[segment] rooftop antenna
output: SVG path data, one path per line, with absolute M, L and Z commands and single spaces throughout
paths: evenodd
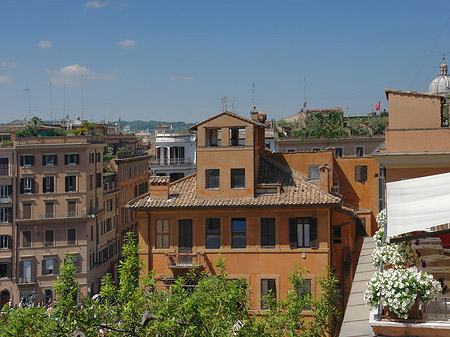
M 64 89 L 63 104 L 63 121 L 65 120 L 66 112 L 66 84 L 64 84 Z
M 30 97 L 30 90 L 28 87 L 23 90 L 26 91 L 27 91 L 28 95 L 28 115 L 31 116 L 31 112 Z
M 252 90 L 252 106 L 255 106 L 255 84 L 253 81 Z
M 81 74 L 81 120 L 83 120 L 84 110 L 84 87 L 83 74 Z
M 235 98 L 234 96 L 231 103 L 232 107 L 232 112 L 235 113 Z
M 51 122 L 53 118 L 52 105 L 53 107 L 52 90 L 52 81 L 50 81 L 50 120 Z
M 306 109 L 307 104 L 306 89 L 306 77 L 304 77 L 304 103 L 302 109 L 302 110 Z
M 227 105 L 226 106 L 227 100 L 227 96 L 223 96 L 222 99 L 222 110 L 223 112 L 226 111 Z
M 110 120 L 112 123 L 113 111 L 113 103 L 110 102 L 111 108 L 110 116 Z

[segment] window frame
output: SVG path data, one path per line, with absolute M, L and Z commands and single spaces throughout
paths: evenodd
M 231 168 L 230 171 L 230 185 L 231 189 L 245 189 L 245 168 Z M 243 184 L 237 184 L 243 177 Z M 242 174 L 243 171 L 243 176 Z
M 65 192 L 77 192 L 77 176 L 75 175 L 66 175 L 65 180 Z
M 43 154 L 42 159 L 42 165 L 45 166 L 57 166 L 57 155 L 55 154 Z M 51 159 L 51 161 L 48 160 Z
M 155 239 L 155 245 L 156 249 L 169 249 L 170 247 L 170 223 L 169 219 L 156 219 L 155 224 L 155 230 L 156 234 Z M 162 224 L 161 225 L 161 230 L 158 229 L 158 223 Z M 165 230 L 165 226 L 167 223 L 167 231 Z
M 334 158 L 342 158 L 344 155 L 344 147 L 335 147 L 334 152 Z
M 318 165 L 308 165 L 308 180 L 316 181 L 320 180 L 320 166 Z M 315 170 L 317 170 L 317 179 L 315 176 Z
M 220 242 L 221 234 L 221 223 L 220 218 L 205 218 L 205 249 L 220 249 L 221 246 Z M 218 246 L 214 246 L 212 247 L 208 244 L 208 240 L 214 238 L 218 238 Z M 208 226 L 218 226 L 218 228 L 208 228 Z
M 47 219 L 51 219 L 55 218 L 56 213 L 55 210 L 55 201 L 46 201 L 44 202 L 45 206 L 45 218 Z M 51 208 L 51 209 L 49 208 L 50 206 Z
M 12 248 L 12 240 L 11 235 L 3 234 L 1 235 L 0 236 L 0 249 L 3 250 L 8 250 Z
M 205 169 L 205 189 L 215 190 L 219 190 L 220 188 L 220 169 Z M 213 180 L 212 179 L 217 177 L 218 179 L 218 184 L 212 184 Z M 214 175 L 211 174 L 215 173 L 214 174 Z
M 22 247 L 25 248 L 31 248 L 33 245 L 33 234 L 32 230 L 23 230 L 22 233 Z M 29 233 L 29 240 L 25 240 L 27 239 L 25 233 Z M 27 245 L 24 243 L 28 241 Z
M 246 233 L 247 225 L 247 219 L 245 218 L 232 218 L 231 221 L 231 248 L 234 249 L 245 249 L 247 246 L 247 237 Z M 245 231 L 239 231 L 235 230 L 234 225 L 238 225 L 238 221 L 244 221 Z M 245 243 L 244 246 L 240 245 L 237 245 L 235 241 L 240 237 L 241 237 L 244 236 Z
M 55 191 L 55 177 L 53 176 L 44 176 L 43 179 L 43 193 L 54 193 Z
M 355 165 L 355 181 L 358 182 L 366 182 L 367 180 L 368 173 L 368 169 L 367 165 Z
M 289 218 L 289 240 L 291 249 L 304 248 L 311 249 L 317 249 L 318 247 L 317 218 L 313 217 L 298 217 L 294 218 Z M 305 236 L 305 224 L 309 224 L 309 239 L 307 240 Z M 301 243 L 299 241 L 299 234 L 298 230 L 300 224 L 303 229 L 303 233 Z
M 297 296 L 300 297 L 305 296 L 303 295 L 306 291 L 306 296 L 312 298 L 313 286 L 313 280 L 310 278 L 305 278 L 305 277 L 301 280 L 304 282 L 298 284 L 297 287 Z M 305 305 L 303 309 L 304 311 L 308 311 L 312 310 L 311 305 Z
M 364 146 L 355 146 L 355 157 L 360 158 L 364 157 L 364 154 L 365 150 Z M 361 153 L 359 153 L 359 149 L 361 149 Z
M 260 310 L 266 310 L 268 309 L 267 304 L 267 298 L 269 295 L 269 293 L 275 295 L 275 298 L 279 298 L 277 296 L 277 279 L 275 278 L 269 278 L 263 277 L 265 278 L 260 278 Z M 265 287 L 264 283 L 268 283 Z M 267 292 L 264 290 L 267 289 Z M 270 292 L 268 291 L 273 290 Z
M 44 246 L 46 247 L 50 247 L 55 246 L 55 230 L 53 229 L 44 229 Z M 47 240 L 47 233 L 52 233 L 52 240 Z
M 260 221 L 260 247 L 266 249 L 275 248 L 276 244 L 276 222 L 275 218 L 261 218 Z M 263 233 L 263 227 L 272 227 L 271 230 L 273 230 L 273 234 L 271 233 Z M 273 244 L 267 244 L 268 241 L 273 241 Z
M 34 155 L 26 154 L 28 155 L 21 155 L 20 158 L 20 166 L 25 167 L 30 167 L 34 166 Z
M 80 157 L 79 153 L 68 153 L 66 154 L 65 155 L 65 165 L 70 166 L 80 165 L 79 164 L 79 157 Z
M 58 274 L 57 261 L 57 257 L 55 256 L 51 256 L 53 257 L 46 257 L 42 259 L 42 276 L 51 275 L 56 275 Z M 48 268 L 47 261 L 53 261 L 53 268 L 51 274 L 49 271 L 50 269 Z
M 71 227 L 66 229 L 66 241 L 67 245 L 76 245 L 77 243 L 77 228 L 75 227 Z M 73 231 L 74 235 L 74 239 L 72 240 L 70 240 L 69 235 L 69 231 Z

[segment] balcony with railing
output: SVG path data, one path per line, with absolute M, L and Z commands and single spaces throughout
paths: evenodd
M 183 253 L 175 252 L 173 253 L 166 253 L 167 259 L 167 264 L 168 268 L 175 269 L 179 268 L 180 269 L 200 268 L 203 267 L 203 253 Z
M 89 217 L 90 214 L 85 214 L 87 213 L 81 210 L 76 210 L 56 211 L 46 211 L 32 214 L 25 212 L 21 210 L 16 220 L 21 221 L 36 221 L 48 219 L 70 219 L 74 218 L 75 219 Z
M 104 138 L 101 135 L 97 136 L 58 136 L 36 137 L 15 138 L 16 147 L 32 145 L 51 144 L 89 144 L 104 143 Z
M 34 276 L 20 276 L 18 279 L 18 285 L 31 285 L 36 284 L 36 277 Z
M 161 166 L 175 166 L 188 165 L 192 165 L 193 163 L 191 159 L 189 158 L 155 158 L 151 160 L 151 165 L 152 167 Z

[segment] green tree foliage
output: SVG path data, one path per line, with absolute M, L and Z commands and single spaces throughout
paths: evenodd
M 282 120 L 277 122 L 277 126 L 285 130 L 288 137 L 296 137 L 304 139 L 335 139 L 347 136 L 349 133 L 353 135 L 370 136 L 369 127 L 374 135 L 383 134 L 387 126 L 388 116 L 388 112 L 384 111 L 377 115 L 371 115 L 361 118 L 345 118 L 342 111 L 338 110 L 308 110 L 303 121 L 298 120 L 290 122 Z M 280 133 L 279 136 L 284 136 L 284 133 Z
M 154 120 L 148 121 L 136 120 L 134 121 L 121 121 L 122 129 L 126 125 L 130 125 L 130 129 L 134 132 L 138 132 L 147 130 L 153 131 L 154 127 L 162 124 L 166 125 L 171 126 L 173 131 L 185 131 L 189 129 L 194 123 L 187 123 L 180 121 L 175 122 L 159 121 L 152 121 Z
M 181 336 L 209 337 L 250 336 L 274 337 L 283 336 L 335 336 L 338 313 L 336 308 L 338 299 L 336 288 L 336 281 L 330 271 L 326 277 L 318 279 L 321 292 L 320 298 L 313 299 L 308 291 L 298 291 L 307 287 L 303 275 L 304 271 L 298 264 L 289 276 L 291 288 L 279 301 L 273 293 L 267 297 L 268 309 L 259 316 L 254 313 L 249 305 L 249 295 L 251 290 L 244 279 L 229 279 L 224 260 L 220 256 L 216 265 L 216 275 L 211 275 L 193 270 L 183 276 L 176 278 L 169 288 L 159 287 L 154 270 L 145 277 L 139 278 L 143 266 L 139 258 L 135 237 L 129 232 L 125 238 L 122 248 L 122 259 L 118 268 L 120 288 L 115 286 L 109 273 L 103 278 L 100 295 L 93 299 L 81 296 L 81 306 L 77 301 L 79 286 L 76 280 L 76 267 L 71 256 L 67 255 L 55 288 L 57 295 L 57 304 L 50 314 L 39 308 L 21 309 L 10 312 L 7 308 L 3 311 L 4 324 L 0 324 L 0 336 L 72 336 L 74 331 L 79 331 L 88 337 L 98 337 L 100 331 L 106 336 L 142 336 L 146 337 Z M 311 309 L 314 320 L 306 320 L 303 313 L 305 309 Z M 141 324 L 144 315 L 146 324 Z
M 15 337 L 19 336 L 24 337 L 45 337 L 52 336 L 55 330 L 54 323 L 55 321 L 51 319 L 47 313 L 45 308 L 40 308 L 36 307 L 28 308 L 10 309 L 6 304 L 2 311 L 3 324 L 0 324 L 0 336 L 5 337 Z

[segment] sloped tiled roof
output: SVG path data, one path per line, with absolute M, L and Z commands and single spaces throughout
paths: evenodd
M 235 113 L 231 112 L 224 110 L 226 111 L 224 111 L 205 120 L 201 122 L 195 124 L 190 127 L 190 130 L 195 130 L 201 125 L 219 117 L 223 115 L 227 115 L 253 125 L 260 127 L 264 127 L 264 124 L 254 121 L 253 120 L 239 115 Z
M 263 156 L 261 156 L 258 180 L 258 184 L 269 184 L 282 183 L 282 189 L 280 194 L 263 194 L 249 198 L 197 198 L 196 173 L 171 183 L 169 189 L 169 199 L 152 199 L 150 193 L 130 201 L 127 206 L 129 208 L 189 208 L 212 207 L 233 207 L 290 206 L 331 205 L 338 205 L 341 201 L 341 197 L 335 196 L 329 193 L 322 191 L 320 187 L 307 181 L 305 177 L 298 172 L 293 170 L 273 159 Z

